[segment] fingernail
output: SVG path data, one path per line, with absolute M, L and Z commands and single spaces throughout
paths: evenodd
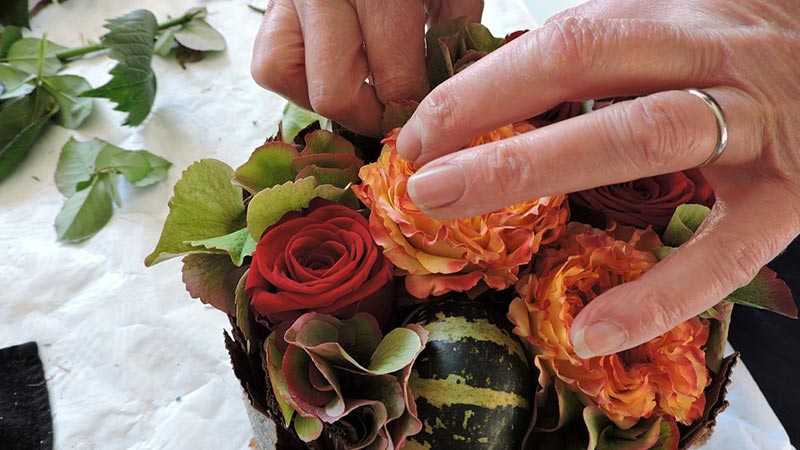
M 419 121 L 413 115 L 412 117 L 401 130 L 396 143 L 397 151 L 401 157 L 409 161 L 415 161 L 421 155 L 422 147 L 420 134 Z
M 452 164 L 444 164 L 428 168 L 423 168 L 409 179 L 407 187 L 409 195 L 414 203 L 421 209 L 428 210 L 442 207 L 450 204 L 458 200 L 462 197 L 466 187 L 464 173 L 460 166 Z
M 601 320 L 576 331 L 573 335 L 572 343 L 576 354 L 581 358 L 586 359 L 601 355 L 612 353 L 623 345 L 628 340 L 628 335 L 627 331 L 618 325 L 609 321 Z

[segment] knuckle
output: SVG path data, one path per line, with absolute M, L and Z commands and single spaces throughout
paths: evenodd
M 285 58 L 277 52 L 267 49 L 259 53 L 253 58 L 251 66 L 251 75 L 257 84 L 269 90 L 280 93 L 287 91 L 297 78 L 298 76 L 302 75 L 302 68 L 298 68 L 288 64 Z
M 510 204 L 529 199 L 525 193 L 530 190 L 525 187 L 528 181 L 526 175 L 529 162 L 524 153 L 517 147 L 502 141 L 494 144 L 495 148 L 481 153 L 482 161 L 477 179 L 482 180 L 479 192 L 490 193 L 492 198 L 500 197 L 506 203 Z
M 375 76 L 374 83 L 377 96 L 381 103 L 385 104 L 391 101 L 409 99 L 413 99 L 421 95 L 420 88 L 422 81 L 419 77 L 415 78 L 409 74 L 386 74 L 388 75 Z
M 650 311 L 649 323 L 643 324 L 643 329 L 649 329 L 656 330 L 662 333 L 671 329 L 686 320 L 686 317 L 697 313 L 687 311 L 688 306 L 684 300 L 671 289 L 662 285 L 655 289 L 651 289 L 643 294 Z
M 309 95 L 309 100 L 312 107 L 317 113 L 325 117 L 336 120 L 349 115 L 357 107 L 355 95 L 342 95 L 342 93 L 333 91 L 323 84 L 310 90 Z
M 567 76 L 571 74 L 578 73 L 587 68 L 592 66 L 597 54 L 596 48 L 600 41 L 597 30 L 592 20 L 578 17 L 565 17 L 554 20 L 542 28 L 538 39 L 529 42 L 529 45 L 546 49 L 546 51 L 540 51 L 530 54 L 537 54 L 541 59 L 541 63 L 547 71 L 558 76 Z
M 638 165 L 648 173 L 656 169 L 669 169 L 686 156 L 688 151 L 691 147 L 691 141 L 695 140 L 694 127 L 684 122 L 684 116 L 677 106 L 662 94 L 655 94 L 632 101 L 629 106 L 627 118 L 619 123 L 623 142 L 628 142 L 635 151 L 629 157 L 634 159 L 631 163 Z
M 712 272 L 711 277 L 712 282 L 717 284 L 716 288 L 721 292 L 725 293 L 749 283 L 763 267 L 773 253 L 771 249 L 776 246 L 773 238 L 765 236 L 758 240 L 754 240 L 744 235 L 730 231 L 719 230 L 716 239 L 714 249 L 711 253 L 712 258 L 708 266 Z M 727 264 L 718 264 L 724 260 Z

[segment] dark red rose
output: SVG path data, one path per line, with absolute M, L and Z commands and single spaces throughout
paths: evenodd
M 393 306 L 392 295 L 392 266 L 372 239 L 367 220 L 357 212 L 349 208 L 320 198 L 311 201 L 307 209 L 288 213 L 276 224 L 267 229 L 259 241 L 255 250 L 245 290 L 251 299 L 251 305 L 258 315 L 272 323 L 295 319 L 306 312 L 329 314 L 342 318 L 349 318 L 358 312 L 371 313 L 382 325 L 387 323 Z
M 710 207 L 714 201 L 714 192 L 699 170 L 694 169 L 685 171 L 636 180 L 630 182 L 611 185 L 569 194 L 574 220 L 604 227 L 610 219 L 620 224 L 643 228 L 651 225 L 660 232 L 666 227 L 676 208 L 682 204 L 691 203 L 703 204 Z

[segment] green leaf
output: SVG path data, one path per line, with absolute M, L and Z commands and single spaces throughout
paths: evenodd
M 252 255 L 255 250 L 257 243 L 250 235 L 246 227 L 242 229 L 226 235 L 212 238 L 189 242 L 194 247 L 204 247 L 208 249 L 224 250 L 230 256 L 234 265 L 241 266 L 245 257 Z
M 227 285 L 228 277 L 235 268 L 226 254 L 218 254 L 199 253 L 186 255 L 183 259 L 183 266 L 182 271 L 184 283 L 192 298 L 198 298 L 204 303 L 209 304 L 218 309 L 225 311 L 229 301 L 228 297 L 233 296 L 233 287 Z
M 68 197 L 72 195 L 78 190 L 77 187 L 79 183 L 90 180 L 96 169 L 95 162 L 99 153 L 108 144 L 98 138 L 87 142 L 80 142 L 71 137 L 62 148 L 55 174 L 55 183 L 59 190 L 64 196 Z
M 406 328 L 395 328 L 385 336 L 372 356 L 368 370 L 375 374 L 388 374 L 398 371 L 411 364 L 423 345 L 418 334 L 410 329 Z
M 275 343 L 276 336 L 274 331 L 268 338 L 265 344 L 266 350 L 267 365 L 269 378 L 275 397 L 278 402 L 285 424 L 290 424 L 295 413 L 295 409 L 290 402 L 291 398 L 288 387 L 282 368 L 283 360 L 283 356 Z
M 21 30 L 18 26 L 11 25 L 4 27 L 0 41 L 0 58 L 5 58 L 12 44 L 21 39 L 22 39 L 22 34 Z
M 28 17 L 28 0 L 4 0 L 4 4 L 2 8 L 0 8 L 0 25 L 7 26 L 16 26 L 30 28 Z
M 798 310 L 793 298 L 790 288 L 781 280 L 777 278 L 777 274 L 772 270 L 765 266 L 750 283 L 736 290 L 725 299 L 733 303 L 768 310 L 792 318 L 798 318 Z
M 318 418 L 307 418 L 297 415 L 294 419 L 294 428 L 299 438 L 305 442 L 311 442 L 319 438 L 323 429 L 323 424 Z
M 231 167 L 220 161 L 209 158 L 195 163 L 186 169 L 174 189 L 174 195 L 169 202 L 170 211 L 165 223 L 159 241 L 154 250 L 145 260 L 145 264 L 149 266 L 176 256 L 201 251 L 196 247 L 192 246 L 190 242 L 227 235 L 245 227 L 244 205 L 241 190 L 231 183 L 234 173 Z M 229 256 L 225 255 L 231 265 Z
M 343 154 L 351 156 L 355 156 L 355 149 L 352 143 L 343 137 L 334 133 L 324 130 L 317 130 L 304 136 L 306 146 L 301 153 L 304 156 L 315 154 Z
M 300 132 L 315 122 L 319 122 L 321 128 L 330 131 L 332 127 L 331 121 L 313 112 L 309 111 L 289 102 L 284 109 L 282 119 L 280 125 L 280 134 L 283 141 L 291 144 Z
M 59 105 L 59 112 L 55 118 L 56 122 L 63 127 L 70 129 L 78 128 L 87 119 L 92 110 L 92 100 L 88 98 L 81 98 L 80 94 L 91 89 L 91 85 L 82 77 L 74 75 L 64 75 L 60 76 L 51 76 L 42 78 L 43 87 L 55 98 Z
M 265 230 L 272 225 L 276 223 L 287 213 L 291 211 L 297 211 L 307 207 L 310 201 L 317 196 L 317 186 L 314 178 L 308 177 L 294 182 L 290 182 L 260 191 L 250 201 L 247 213 L 247 227 L 254 240 L 258 241 Z
M 250 299 L 246 292 L 246 287 L 247 277 L 249 273 L 249 268 L 240 278 L 237 284 L 233 300 L 233 304 L 228 305 L 227 312 L 235 314 L 236 325 L 241 331 L 243 336 L 247 342 L 247 352 L 251 353 L 251 343 L 253 339 L 252 330 L 252 324 L 254 320 L 252 314 L 250 307 Z
M 7 65 L 0 65 L 0 84 L 2 84 L 2 89 L 0 89 L 0 100 L 15 98 L 27 95 L 35 89 L 35 84 L 31 82 L 35 77 L 12 67 Z
M 135 126 L 142 123 L 149 113 L 154 102 L 156 91 L 156 78 L 151 66 L 152 55 L 154 48 L 154 40 L 158 32 L 158 26 L 155 16 L 148 10 L 136 10 L 126 15 L 109 21 L 105 26 L 111 31 L 103 37 L 103 42 L 110 50 L 110 57 L 120 62 L 110 72 L 112 79 L 101 87 L 86 92 L 82 95 L 89 97 L 103 97 L 117 103 L 115 110 L 129 113 L 123 125 Z
M 43 57 L 41 75 L 44 76 L 54 75 L 64 67 L 60 60 L 55 55 L 59 52 L 67 50 L 67 48 L 48 41 L 42 42 L 42 39 L 30 38 L 24 38 L 15 42 L 8 51 L 7 59 L 10 65 L 30 74 L 39 75 L 39 57 L 40 45 L 43 45 Z
M 167 171 L 172 164 L 165 159 L 143 150 L 135 151 L 122 151 L 111 156 L 107 164 L 110 167 L 116 170 L 125 177 L 128 182 L 138 187 L 144 187 L 166 179 Z
M 112 198 L 109 174 L 101 174 L 94 178 L 92 184 L 87 188 L 74 193 L 65 203 L 55 220 L 55 225 L 58 242 L 76 242 L 89 238 L 98 232 L 110 219 L 113 213 Z
M 183 26 L 180 30 L 175 33 L 174 38 L 182 45 L 193 50 L 204 51 L 221 51 L 226 49 L 226 43 L 224 37 L 202 18 L 194 18 Z
M 12 168 L 27 155 L 48 121 L 58 110 L 58 106 L 50 95 L 41 90 L 37 90 L 24 97 L 19 97 L 3 103 L 0 107 L 0 181 L 9 174 Z
M 384 134 L 387 134 L 394 129 L 404 126 L 413 115 L 419 103 L 415 101 L 405 100 L 400 100 L 398 101 L 390 101 L 386 106 L 382 120 L 382 130 Z
M 506 41 L 502 38 L 498 38 L 493 36 L 488 28 L 479 23 L 468 23 L 466 26 L 467 36 L 466 36 L 468 48 L 487 53 L 490 53 L 500 48 Z
M 678 247 L 689 240 L 705 219 L 710 214 L 710 209 L 704 205 L 694 204 L 685 204 L 677 207 L 663 235 L 663 242 L 668 245 L 674 247 Z
M 119 181 L 118 178 L 118 174 L 115 172 L 107 172 L 104 174 L 108 176 L 108 185 L 112 198 L 114 202 L 118 207 L 122 207 L 122 200 L 118 188 Z
M 255 150 L 246 163 L 236 169 L 234 182 L 252 193 L 256 193 L 268 188 L 294 180 L 297 174 L 291 167 L 291 161 L 300 154 L 292 144 L 277 141 L 273 141 L 265 144 Z
M 178 26 L 174 26 L 162 31 L 158 37 L 154 45 L 154 53 L 158 54 L 159 56 L 166 57 L 175 45 L 175 33 L 181 28 Z

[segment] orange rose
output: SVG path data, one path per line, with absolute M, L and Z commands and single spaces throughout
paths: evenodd
M 363 167 L 359 174 L 364 184 L 354 187 L 355 194 L 370 208 L 370 231 L 387 256 L 405 278 L 406 287 L 410 294 L 418 298 L 443 294 L 450 291 L 467 291 L 482 283 L 493 289 L 504 289 L 516 283 L 520 266 L 528 263 L 541 246 L 555 241 L 564 229 L 568 214 L 564 194 L 524 202 L 478 217 L 448 221 L 440 221 L 423 214 L 412 202 L 407 192 L 407 180 L 418 169 L 415 165 L 400 158 L 396 151 L 395 144 L 399 128 L 385 137 L 383 150 L 377 162 Z M 469 146 L 499 140 L 532 130 L 533 126 L 525 121 L 516 124 L 502 127 L 473 140 Z
M 612 355 L 581 360 L 575 353 L 570 338 L 570 328 L 574 318 L 586 304 L 602 293 L 620 284 L 635 280 L 658 262 L 651 250 L 661 245 L 655 232 L 621 227 L 608 233 L 582 224 L 570 223 L 561 242 L 537 259 L 534 273 L 522 279 L 517 286 L 518 297 L 511 304 L 509 317 L 516 326 L 515 333 L 528 340 L 536 349 L 535 363 L 541 371 L 541 384 L 547 386 L 549 377 L 558 377 L 587 405 L 595 404 L 619 427 L 625 429 L 652 415 L 675 418 L 679 423 L 690 424 L 702 414 L 705 404 L 704 390 L 709 381 L 703 348 L 709 336 L 709 327 L 698 318 L 694 318 L 641 346 Z

